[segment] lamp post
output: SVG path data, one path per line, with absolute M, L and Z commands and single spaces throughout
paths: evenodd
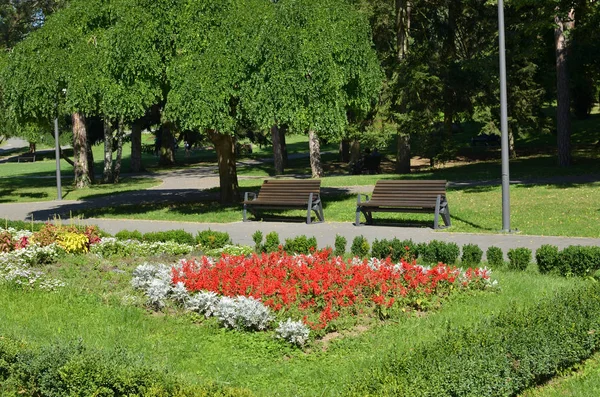
M 61 178 L 60 163 L 60 146 L 59 137 L 58 116 L 54 120 L 55 147 L 56 169 L 56 173 L 57 195 L 57 200 L 62 200 Z
M 510 225 L 510 200 L 509 157 L 508 132 L 507 107 L 507 94 L 505 44 L 504 13 L 503 0 L 498 0 L 499 47 L 500 71 L 500 91 L 501 113 L 501 146 L 502 168 L 502 232 L 511 232 Z

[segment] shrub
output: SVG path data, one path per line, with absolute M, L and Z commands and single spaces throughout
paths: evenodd
M 586 246 L 570 246 L 564 249 L 558 254 L 557 263 L 557 267 L 560 273 L 561 274 L 566 276 L 570 275 L 579 276 L 585 276 L 593 274 L 596 270 L 600 269 L 600 247 Z
M 213 257 L 219 257 L 225 254 L 230 255 L 241 256 L 241 255 L 245 256 L 252 255 L 253 251 L 252 247 L 243 245 L 242 246 L 236 245 L 226 245 L 221 248 L 211 249 L 203 251 L 205 255 Z
M 192 246 L 196 244 L 196 241 L 193 236 L 189 233 L 181 229 L 177 229 L 179 230 L 175 230 L 152 232 L 148 232 L 143 235 L 143 241 L 152 242 L 176 242 L 182 244 L 192 245 Z
M 301 347 L 305 345 L 308 340 L 310 332 L 309 328 L 301 321 L 292 321 L 289 317 L 286 322 L 280 322 L 275 332 L 277 337 L 283 339 L 288 342 L 294 345 Z
M 473 266 L 478 265 L 481 261 L 483 255 L 483 251 L 478 245 L 474 244 L 467 244 L 463 246 L 462 251 L 461 262 L 468 266 Z
M 486 254 L 488 265 L 492 268 L 498 268 L 503 267 L 504 263 L 504 258 L 502 249 L 498 247 L 492 246 L 491 246 L 487 249 Z
M 231 238 L 227 232 L 213 231 L 209 229 L 199 232 L 196 237 L 195 242 L 203 248 L 206 249 L 215 249 L 222 248 L 226 245 L 231 244 Z
M 214 292 L 210 291 L 201 291 L 196 294 L 189 297 L 185 304 L 186 309 L 193 311 L 205 316 L 207 318 L 211 316 L 215 315 L 217 306 L 221 298 Z
M 268 307 L 264 305 L 259 301 L 251 297 L 240 296 L 233 298 L 223 296 L 219 301 L 216 306 L 215 314 L 222 325 L 228 328 L 240 330 L 255 330 L 257 331 L 266 330 L 273 318 Z
M 552 245 L 545 244 L 540 247 L 536 252 L 535 256 L 539 271 L 544 274 L 552 271 L 556 269 L 559 251 L 557 247 Z
M 15 248 L 12 239 L 12 235 L 9 231 L 5 230 L 1 232 L 0 233 L 0 252 L 9 252 L 13 250 Z
M 353 386 L 343 394 L 354 396 L 379 396 L 388 395 L 421 397 L 430 396 L 511 396 L 591 356 L 600 342 L 597 331 L 600 324 L 600 285 L 592 283 L 579 283 L 563 289 L 551 297 L 532 303 L 524 302 L 524 306 L 512 307 L 469 326 L 448 325 L 447 330 L 433 340 L 428 340 L 405 351 L 392 351 L 376 369 L 372 369 L 358 378 Z
M 340 235 L 336 234 L 335 239 L 335 248 L 334 255 L 337 256 L 344 256 L 346 251 L 347 239 L 344 237 Z
M 460 254 L 460 250 L 457 244 L 451 242 L 449 243 L 437 240 L 433 240 L 424 248 L 424 252 L 422 254 L 422 258 L 425 263 L 435 264 L 436 263 L 442 263 L 450 265 L 454 264 L 457 260 Z
M 509 268 L 513 270 L 525 270 L 531 261 L 532 257 L 532 252 L 530 249 L 521 247 L 522 248 L 509 249 L 507 254 L 509 259 Z
M 280 241 L 278 233 L 273 231 L 273 232 L 268 233 L 265 238 L 265 243 L 263 247 L 263 251 L 268 253 L 273 252 L 275 252 L 279 250 Z
M 122 230 L 115 234 L 116 239 L 117 238 L 123 240 L 135 240 L 142 241 L 143 237 L 142 233 L 137 230 L 132 231 L 126 230 Z
M 316 237 L 307 238 L 305 235 L 301 235 L 294 238 L 288 239 L 285 240 L 284 251 L 291 253 L 309 254 L 317 249 L 317 242 Z
M 67 231 L 60 233 L 57 237 L 57 244 L 64 249 L 67 253 L 78 254 L 84 253 L 88 251 L 89 243 L 89 239 L 85 234 L 74 232 Z
M 259 230 L 258 230 L 253 233 L 252 238 L 255 244 L 255 250 L 257 253 L 264 252 L 262 243 L 263 237 L 263 233 Z
M 369 253 L 370 246 L 366 238 L 362 236 L 356 236 L 353 240 L 351 247 L 351 253 L 355 256 L 361 258 L 366 258 Z

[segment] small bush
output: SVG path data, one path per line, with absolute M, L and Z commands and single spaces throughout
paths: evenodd
M 215 314 L 219 321 L 224 327 L 239 330 L 249 330 L 260 331 L 268 329 L 269 325 L 273 318 L 268 307 L 258 300 L 251 297 L 240 296 L 233 298 L 225 297 L 221 297 L 215 308 Z
M 289 317 L 286 322 L 280 322 L 275 332 L 277 337 L 283 339 L 288 342 L 294 345 L 301 347 L 305 345 L 308 340 L 310 332 L 309 328 L 301 321 L 292 321 Z
M 215 249 L 222 248 L 226 245 L 231 244 L 231 238 L 227 232 L 213 231 L 209 229 L 200 232 L 199 231 L 194 242 L 199 245 L 204 249 Z
M 414 243 L 410 240 L 401 241 L 396 238 L 390 240 L 384 239 L 379 241 L 375 240 L 372 245 L 371 256 L 376 258 L 383 259 L 390 257 L 392 261 L 397 262 L 401 259 L 409 261 L 416 258 L 414 255 Z
M 487 249 L 486 254 L 488 265 L 492 268 L 498 268 L 503 267 L 504 263 L 504 258 L 502 249 L 498 247 L 492 246 L 491 246 Z
M 278 233 L 273 231 L 273 232 L 268 233 L 265 238 L 265 243 L 263 247 L 263 251 L 268 253 L 273 252 L 275 252 L 279 250 L 280 241 Z
M 559 251 L 557 247 L 552 245 L 545 244 L 540 247 L 536 252 L 535 256 L 538 267 L 540 273 L 546 274 L 556 269 Z
M 335 248 L 334 255 L 337 256 L 344 256 L 346 252 L 347 239 L 345 237 L 336 234 L 335 241 Z
M 141 232 L 137 230 L 132 231 L 126 230 L 122 230 L 115 234 L 116 239 L 117 238 L 123 240 L 136 240 L 141 241 L 143 240 L 143 236 Z
M 527 248 L 519 247 L 521 248 L 509 249 L 507 254 L 509 259 L 509 269 L 516 270 L 525 270 L 528 266 L 531 261 L 532 257 L 532 251 Z
M 564 249 L 558 254 L 557 263 L 557 267 L 560 273 L 565 276 L 573 275 L 576 276 L 585 276 L 593 274 L 596 270 L 600 269 L 600 247 L 590 246 L 577 246 L 570 246 Z
M 259 230 L 258 230 L 253 233 L 252 238 L 255 244 L 255 250 L 257 253 L 264 252 L 262 243 L 263 237 L 263 233 Z
M 424 249 L 422 256 L 423 261 L 430 264 L 443 263 L 449 265 L 453 265 L 457 260 L 460 254 L 460 250 L 457 244 L 451 242 L 449 243 L 437 240 L 432 240 Z
M 462 251 L 461 262 L 468 266 L 474 266 L 478 265 L 481 261 L 483 255 L 483 251 L 478 245 L 474 244 L 467 244 L 463 246 Z
M 351 247 L 351 253 L 355 256 L 361 258 L 365 258 L 369 254 L 370 246 L 366 238 L 362 236 L 356 236 L 353 240 Z
M 301 235 L 294 238 L 289 239 L 285 239 L 284 250 L 288 253 L 309 254 L 317 249 L 317 242 L 316 237 L 312 237 L 308 238 L 304 235 Z
M 15 249 L 14 244 L 12 240 L 12 236 L 10 232 L 8 231 L 3 231 L 1 232 L 0 233 L 0 252 L 9 252 Z
M 89 239 L 85 234 L 74 232 L 61 232 L 57 237 L 57 244 L 64 249 L 67 253 L 78 254 L 84 253 L 88 251 L 89 245 Z
M 194 245 L 196 244 L 194 237 L 189 233 L 181 229 L 177 229 L 179 230 L 175 230 L 152 232 L 148 232 L 143 235 L 143 241 L 152 242 L 176 242 L 181 244 Z

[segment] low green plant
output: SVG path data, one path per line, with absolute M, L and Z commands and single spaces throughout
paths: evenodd
M 421 248 L 423 252 L 420 251 L 422 259 L 425 263 L 432 264 L 442 263 L 452 265 L 456 262 L 460 254 L 460 250 L 457 244 L 452 242 L 445 242 L 437 240 L 433 240 L 426 245 L 427 246 Z
M 277 232 L 273 231 L 273 232 L 268 233 L 265 238 L 265 243 L 263 247 L 263 250 L 268 253 L 273 252 L 275 252 L 279 250 L 280 242 L 279 236 Z
M 187 232 L 182 229 L 176 229 L 178 230 L 161 231 L 144 233 L 143 237 L 143 241 L 152 242 L 166 242 L 170 241 L 177 242 L 183 244 L 195 245 L 196 241 L 191 233 Z
M 140 231 L 136 230 L 132 231 L 126 230 L 121 230 L 115 234 L 115 237 L 119 239 L 126 240 L 135 240 L 142 241 L 143 239 L 143 235 Z
M 545 244 L 536 250 L 535 256 L 539 271 L 541 274 L 549 273 L 556 269 L 558 262 L 557 263 L 559 252 L 558 247 L 553 245 Z
M 483 251 L 478 245 L 474 244 L 466 244 L 462 246 L 462 251 L 461 262 L 468 266 L 474 266 L 478 265 L 481 261 L 483 255 Z
M 522 271 L 526 269 L 530 263 L 532 258 L 532 253 L 531 249 L 526 248 L 522 247 L 518 247 L 520 248 L 509 249 L 507 255 L 509 259 L 509 269 L 514 270 L 518 270 Z
M 334 255 L 337 256 L 344 256 L 346 251 L 347 239 L 343 236 L 336 234 L 335 239 L 335 246 Z
M 351 247 L 351 253 L 355 256 L 361 258 L 365 258 L 369 254 L 370 246 L 368 240 L 364 236 L 360 235 L 361 236 L 356 236 L 353 240 Z
M 500 268 L 504 266 L 504 255 L 502 249 L 498 247 L 494 246 L 490 246 L 486 252 L 486 256 L 489 266 L 496 269 Z
M 287 253 L 291 253 L 308 254 L 317 249 L 317 241 L 315 236 L 308 238 L 304 235 L 301 235 L 294 238 L 285 239 L 284 247 L 283 248 Z
M 215 249 L 222 248 L 227 245 L 231 244 L 231 240 L 230 236 L 227 232 L 223 232 L 215 231 L 210 229 L 199 232 L 196 236 L 195 242 L 203 248 L 206 249 Z
M 585 276 L 592 275 L 596 270 L 600 269 L 600 247 L 594 246 L 588 246 L 572 245 L 564 249 L 558 254 L 557 261 L 557 267 L 560 273 L 565 276 L 573 275 L 574 276 Z
M 255 251 L 258 253 L 263 252 L 263 244 L 262 246 L 263 235 L 262 231 L 258 230 L 257 230 L 253 233 L 252 238 L 255 244 Z

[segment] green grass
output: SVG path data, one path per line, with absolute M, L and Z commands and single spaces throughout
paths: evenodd
M 556 185 L 513 185 L 510 190 L 511 206 L 511 226 L 525 234 L 538 235 L 600 237 L 600 223 L 593 221 L 600 216 L 600 182 L 590 184 Z M 168 204 L 152 204 L 85 210 L 79 213 L 89 217 L 96 217 L 222 223 L 241 221 L 242 215 L 241 205 L 221 205 L 216 201 L 201 201 L 203 202 Z M 481 186 L 469 188 L 448 190 L 448 198 L 453 226 L 447 230 L 455 232 L 498 233 L 502 224 L 501 199 L 501 188 L 497 186 Z M 333 222 L 355 222 L 356 195 L 336 194 L 323 197 L 325 220 Z M 419 225 L 432 226 L 433 214 L 414 214 L 374 213 L 375 224 Z M 266 217 L 293 220 L 301 220 L 305 217 L 306 211 L 293 210 L 264 212 Z M 262 182 L 258 180 L 243 180 L 244 190 L 256 191 Z M 329 186 L 328 179 L 325 179 L 323 185 Z
M 143 357 L 150 363 L 164 367 L 191 382 L 214 381 L 219 384 L 247 387 L 260 396 L 336 396 L 367 370 L 377 367 L 391 352 L 399 352 L 441 337 L 446 327 L 473 324 L 494 313 L 533 303 L 578 280 L 540 276 L 535 273 L 497 272 L 502 289 L 496 293 L 473 293 L 453 296 L 440 310 L 424 315 L 404 317 L 335 339 L 325 348 L 318 342 L 305 353 L 275 341 L 270 333 L 239 333 L 218 328 L 214 322 L 178 314 L 172 310 L 157 314 L 151 313 L 140 307 L 122 304 L 121 297 L 133 293 L 129 288 L 130 272 L 137 264 L 132 258 L 111 262 L 88 256 L 71 257 L 60 266 L 51 266 L 46 270 L 69 283 L 67 287 L 55 293 L 23 290 L 4 285 L 0 287 L 0 335 L 14 336 L 38 345 L 81 338 L 86 345 L 107 350 L 125 348 Z
M 12 178 L 0 178 L 0 203 L 31 202 L 51 200 L 57 200 L 57 193 L 56 180 L 53 178 L 29 178 L 16 177 Z M 84 189 L 74 189 L 72 178 L 62 178 L 62 199 L 71 200 L 82 200 L 126 192 L 147 189 L 159 185 L 161 180 L 153 178 L 138 178 L 126 177 L 121 179 L 120 184 L 95 184 L 88 188 Z

